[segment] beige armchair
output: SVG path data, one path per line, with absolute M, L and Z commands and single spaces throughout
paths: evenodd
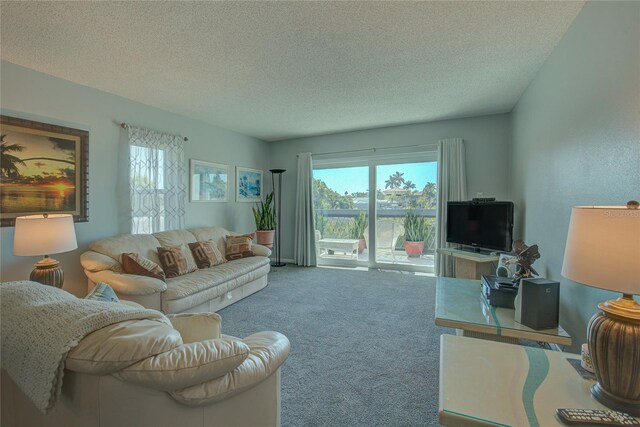
M 398 238 L 403 235 L 405 231 L 403 225 L 390 220 L 378 220 L 376 223 L 376 252 L 379 256 L 382 253 L 390 252 L 394 263 L 396 262 L 395 253 L 395 248 Z M 368 240 L 369 236 L 369 228 L 367 225 L 364 234 L 367 247 L 371 247 Z
M 172 325 L 146 320 L 131 320 L 117 323 L 98 330 L 86 336 L 67 354 L 61 395 L 55 407 L 46 415 L 40 412 L 6 372 L 2 370 L 2 427 L 62 426 L 67 427 L 95 427 L 256 426 L 278 426 L 280 422 L 280 367 L 288 356 L 290 343 L 285 336 L 276 332 L 261 332 L 242 339 L 220 334 L 220 316 L 214 313 L 168 315 Z

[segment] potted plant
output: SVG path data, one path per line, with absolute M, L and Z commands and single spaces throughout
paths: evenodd
M 364 233 L 367 226 L 367 220 L 366 213 L 361 210 L 356 218 L 354 218 L 354 222 L 352 224 L 350 232 L 352 239 L 359 239 L 358 253 L 361 254 L 366 247 L 366 241 L 364 237 Z
M 423 253 L 425 241 L 428 236 L 428 225 L 425 217 L 419 216 L 412 211 L 408 211 L 405 215 L 404 221 L 405 235 L 405 241 L 404 243 L 405 251 L 408 257 L 420 257 Z
M 275 206 L 273 203 L 274 192 L 270 192 L 266 197 L 265 201 L 256 202 L 256 206 L 252 208 L 256 226 L 256 235 L 257 243 L 270 248 L 273 246 L 276 219 L 275 212 Z

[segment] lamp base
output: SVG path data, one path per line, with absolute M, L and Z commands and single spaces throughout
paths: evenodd
M 592 387 L 592 395 L 601 403 L 615 410 L 623 411 L 635 416 L 640 416 L 640 306 L 631 295 L 626 294 L 618 299 L 599 304 L 600 312 L 593 316 L 589 323 L 588 330 L 589 347 L 595 373 L 598 383 Z
M 279 262 L 281 263 L 276 262 L 272 262 L 270 265 L 273 267 L 282 267 L 286 265 L 285 263 Z
M 598 383 L 597 383 L 591 387 L 591 394 L 601 403 L 611 409 L 627 413 L 633 416 L 640 416 L 640 402 L 636 401 L 632 401 L 618 397 L 608 392 Z
M 62 287 L 64 280 L 64 273 L 58 261 L 47 256 L 46 256 L 35 264 L 35 268 L 30 275 L 30 280 L 35 282 L 60 288 Z

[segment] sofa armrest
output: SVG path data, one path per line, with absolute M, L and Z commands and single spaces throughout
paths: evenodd
M 173 326 L 180 334 L 185 344 L 195 342 L 221 338 L 221 317 L 216 313 L 184 313 L 180 314 L 173 314 L 167 315 Z
M 248 357 L 249 347 L 239 339 L 216 339 L 185 344 L 166 352 L 150 357 L 132 365 L 119 372 L 113 373 L 114 376 L 124 381 L 150 388 L 165 391 L 177 390 L 196 385 L 223 376 L 237 367 Z
M 254 254 L 254 255 L 268 257 L 271 255 L 272 251 L 268 248 L 265 246 L 258 244 L 252 244 L 252 250 Z
M 92 272 L 96 272 L 104 270 L 110 270 L 121 271 L 122 268 L 120 263 L 116 260 L 109 256 L 93 251 L 87 251 L 82 254 L 80 258 L 80 262 L 84 269 Z
M 290 350 L 289 340 L 283 335 L 277 332 L 260 332 L 241 340 L 250 347 L 249 354 L 245 361 L 232 371 L 223 376 L 180 390 L 170 392 L 171 396 L 180 403 L 190 406 L 198 406 L 210 404 L 230 397 L 246 390 L 256 385 L 277 371 L 287 358 Z
M 93 283 L 104 282 L 111 286 L 117 293 L 127 295 L 147 295 L 165 291 L 167 288 L 167 284 L 161 280 L 145 276 L 117 273 L 110 270 L 105 270 L 94 272 L 85 269 L 85 274 Z
M 127 306 L 140 309 L 144 309 L 145 307 L 137 302 L 125 300 L 119 300 L 118 302 L 121 304 L 127 305 Z

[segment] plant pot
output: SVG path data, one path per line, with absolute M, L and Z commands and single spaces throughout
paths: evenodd
M 423 253 L 425 241 L 414 242 L 410 241 L 405 241 L 404 243 L 405 251 L 408 257 L 420 257 Z
M 364 239 L 359 239 L 358 254 L 362 254 L 364 250 L 366 247 L 366 240 Z
M 268 248 L 272 248 L 274 240 L 275 230 L 257 230 L 256 233 L 256 237 L 257 243 L 262 245 Z

